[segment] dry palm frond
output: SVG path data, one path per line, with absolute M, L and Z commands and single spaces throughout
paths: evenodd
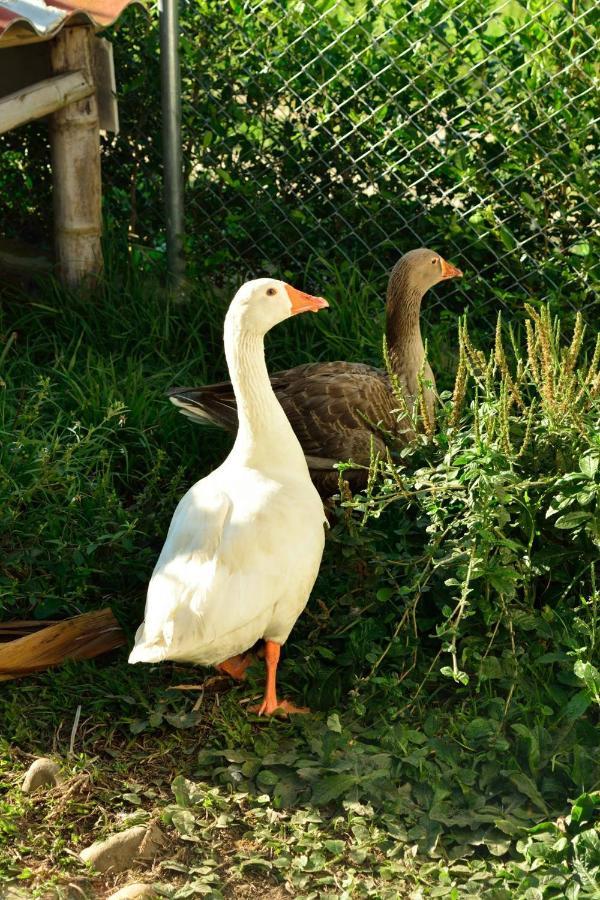
M 2 635 L 10 634 L 23 635 L 0 645 L 0 680 L 7 680 L 42 671 L 70 659 L 89 659 L 125 644 L 125 637 L 110 608 L 84 614 L 53 624 L 30 622 L 1 623 Z

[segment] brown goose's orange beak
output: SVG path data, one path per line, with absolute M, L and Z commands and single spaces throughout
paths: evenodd
M 463 276 L 463 272 L 459 269 L 446 261 L 442 257 L 441 261 L 442 265 L 442 278 L 446 279 Z
M 317 312 L 321 309 L 330 307 L 328 303 L 324 298 L 316 297 L 298 290 L 290 285 L 285 283 L 285 287 L 291 302 L 291 314 L 293 315 L 307 311 Z

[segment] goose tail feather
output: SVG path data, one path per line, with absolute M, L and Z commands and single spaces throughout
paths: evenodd
M 171 388 L 167 393 L 168 398 L 179 410 L 185 416 L 197 424 L 212 425 L 231 431 L 237 431 L 237 411 L 233 394 L 230 387 L 231 396 L 220 390 L 221 385 L 216 385 L 203 388 Z

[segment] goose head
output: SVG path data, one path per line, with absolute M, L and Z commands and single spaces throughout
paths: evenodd
M 386 324 L 386 338 L 393 365 L 399 364 L 398 359 L 407 352 L 417 368 L 422 357 L 422 347 L 419 322 L 421 301 L 425 293 L 439 282 L 462 276 L 461 270 L 450 264 L 436 252 L 427 248 L 418 248 L 408 252 L 401 257 L 391 271 L 387 291 Z
M 244 331 L 260 335 L 264 335 L 277 324 L 294 315 L 309 311 L 316 312 L 329 306 L 325 299 L 305 293 L 282 281 L 269 278 L 260 278 L 245 283 L 237 292 L 231 304 L 230 311 L 236 318 Z
M 426 248 L 419 248 L 410 251 L 403 255 L 393 268 L 390 278 L 390 287 L 394 283 L 405 288 L 406 292 L 422 297 L 425 292 L 440 282 L 451 278 L 462 277 L 462 271 L 448 262 L 436 252 Z

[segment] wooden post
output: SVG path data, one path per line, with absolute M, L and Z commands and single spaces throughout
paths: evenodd
M 95 93 L 63 108 L 52 116 L 50 130 L 52 153 L 56 255 L 61 279 L 70 286 L 75 286 L 87 277 L 97 276 L 102 270 L 101 235 L 102 230 L 100 148 L 98 111 Z M 90 26 L 79 25 L 63 28 L 51 44 L 51 61 L 53 73 L 59 74 L 80 70 L 93 85 L 92 48 L 93 30 Z

